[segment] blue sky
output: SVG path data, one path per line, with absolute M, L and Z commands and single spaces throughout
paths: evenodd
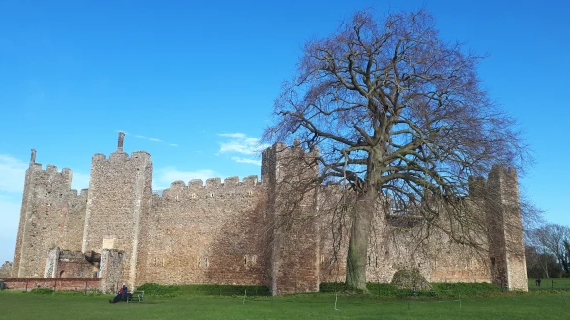
M 153 188 L 165 188 L 178 179 L 260 175 L 259 158 L 252 150 L 266 125 L 282 82 L 292 76 L 304 42 L 310 38 L 327 36 L 356 10 L 373 7 L 380 16 L 387 11 L 414 10 L 424 6 L 435 15 L 443 39 L 463 41 L 467 49 L 489 56 L 480 65 L 480 75 L 492 98 L 519 121 L 537 161 L 521 181 L 521 187 L 538 206 L 546 210 L 546 220 L 570 226 L 570 170 L 564 167 L 569 155 L 566 133 L 570 111 L 565 94 L 570 90 L 569 74 L 570 30 L 567 15 L 570 5 L 567 1 L 295 1 L 69 1 L 50 1 L 0 0 L 0 262 L 13 259 L 24 174 L 32 148 L 37 149 L 37 162 L 74 170 L 73 188 L 87 188 L 91 157 L 95 152 L 109 154 L 115 150 L 118 130 L 126 130 L 125 148 L 127 152 L 145 150 L 152 154 L 154 166 Z

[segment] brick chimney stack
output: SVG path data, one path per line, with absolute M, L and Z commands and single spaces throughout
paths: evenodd
M 123 147 L 125 134 L 124 132 L 119 132 L 118 142 L 118 146 L 117 151 L 123 151 Z

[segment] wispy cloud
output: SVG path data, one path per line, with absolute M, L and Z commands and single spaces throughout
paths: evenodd
M 209 169 L 198 170 L 196 171 L 183 171 L 179 170 L 174 167 L 164 167 L 166 168 L 159 169 L 154 172 L 153 179 L 153 186 L 152 186 L 154 190 L 169 188 L 172 182 L 179 180 L 185 181 L 187 183 L 191 180 L 196 179 L 200 179 L 204 181 L 209 178 L 212 178 L 220 176 L 214 171 Z
M 126 131 L 122 130 L 117 130 L 117 132 L 122 132 L 126 134 L 124 135 L 131 135 L 136 138 L 142 139 L 154 142 L 163 143 L 170 146 L 177 147 L 178 147 L 178 144 L 165 141 L 161 139 L 153 137 L 149 137 L 142 135 L 135 134 L 131 134 Z
M 231 159 L 239 163 L 247 163 L 256 165 L 261 166 L 261 160 L 252 159 L 248 158 L 239 157 L 233 156 L 235 157 L 231 157 Z
M 261 143 L 259 138 L 249 137 L 245 134 L 241 133 L 224 133 L 217 135 L 226 139 L 223 141 L 219 142 L 220 148 L 217 154 L 240 154 L 248 157 L 231 156 L 231 159 L 240 163 L 246 163 L 258 165 L 261 165 L 261 161 L 259 160 L 259 156 L 262 150 L 269 146 Z
M 4 192 L 17 193 L 22 192 L 24 183 L 25 174 L 25 170 L 27 169 L 29 164 L 13 157 L 9 155 L 4 155 L 0 154 L 0 192 Z

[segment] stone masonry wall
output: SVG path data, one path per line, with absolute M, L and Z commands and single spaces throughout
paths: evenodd
M 124 280 L 124 259 L 126 255 L 123 251 L 115 249 L 103 249 L 101 253 L 101 260 L 100 264 L 101 268 L 100 273 L 100 291 L 107 293 L 114 293 L 121 287 Z M 132 288 L 134 286 L 128 286 Z
M 194 180 L 185 185 L 183 181 L 174 182 L 170 188 L 163 191 L 162 198 L 154 194 L 150 212 L 143 217 L 140 241 L 137 284 L 148 282 L 157 282 L 167 284 L 200 283 L 264 285 L 264 272 L 267 266 L 267 236 L 265 210 L 265 191 L 258 181 L 257 175 L 244 178 L 241 183 L 237 177 L 225 179 L 223 185 L 220 178 L 207 179 L 205 187 L 201 180 Z
M 83 292 L 100 291 L 101 279 L 71 278 L 61 279 L 63 278 L 8 278 L 4 279 L 7 289 L 22 291 L 30 291 L 36 288 L 45 288 L 57 291 L 78 291 Z
M 429 239 L 424 238 L 426 230 L 421 224 L 408 226 L 401 221 L 402 217 L 390 216 L 389 221 L 381 210 L 374 217 L 370 230 L 370 243 L 368 251 L 367 282 L 389 283 L 397 270 L 416 268 L 428 281 L 437 282 L 489 282 L 490 278 L 488 258 L 484 252 L 452 242 L 446 234 L 431 229 Z M 330 215 L 321 216 L 320 272 L 322 282 L 344 282 L 346 274 L 346 263 L 350 226 L 349 219 L 341 213 L 336 213 L 337 217 Z
M 518 177 L 515 169 L 502 166 L 495 166 L 490 172 L 485 196 L 486 202 L 487 219 L 489 227 L 489 240 L 491 264 L 491 274 L 492 282 L 511 290 L 528 290 L 527 274 L 523 240 L 520 201 L 520 196 L 518 188 Z
M 294 145 L 290 147 L 282 143 L 276 143 L 264 152 L 262 166 L 263 180 L 268 186 L 269 197 L 268 210 L 268 227 L 272 229 L 270 242 L 272 251 L 268 271 L 271 290 L 274 296 L 293 293 L 318 291 L 320 281 L 319 274 L 319 226 L 316 207 L 317 201 L 317 188 L 316 179 L 318 172 L 318 166 L 314 160 L 318 155 L 318 150 L 304 151 L 296 140 Z
M 93 265 L 86 260 L 84 254 L 79 251 L 75 251 L 61 250 L 58 246 L 49 250 L 44 274 L 44 278 L 93 278 Z
M 148 281 L 166 284 L 225 284 L 266 285 L 276 294 L 317 291 L 320 282 L 343 282 L 346 275 L 346 255 L 350 225 L 347 213 L 337 209 L 337 215 L 331 215 L 328 206 L 335 207 L 338 203 L 327 203 L 326 194 L 334 191 L 335 186 L 315 188 L 312 182 L 317 173 L 317 168 L 311 159 L 318 154 L 318 150 L 304 151 L 297 143 L 291 147 L 278 142 L 263 153 L 261 184 L 256 176 L 245 177 L 241 183 L 237 177 L 208 179 L 205 184 L 200 180 L 175 182 L 159 196 L 151 195 L 152 175 L 151 155 L 143 151 L 134 152 L 129 156 L 122 148 L 124 135 L 120 134 L 118 149 L 108 157 L 101 154 L 93 155 L 90 188 L 79 193 L 70 189 L 72 174 L 68 168 L 60 172 L 52 165 L 43 170 L 35 161 L 35 150 L 27 170 L 12 275 L 16 277 L 73 277 L 78 274 L 90 278 L 99 265 L 100 289 L 109 292 L 125 281 L 131 289 Z M 407 225 L 379 209 L 370 228 L 371 242 L 369 247 L 367 277 L 370 282 L 390 282 L 395 272 L 407 268 L 417 268 L 428 281 L 478 282 L 491 281 L 512 289 L 526 289 L 526 271 L 521 228 L 518 182 L 515 171 L 498 168 L 491 172 L 488 184 L 484 178 L 476 179 L 477 186 L 470 190 L 473 205 L 486 213 L 490 251 L 489 256 L 482 255 L 469 247 L 453 243 L 444 233 L 432 232 L 427 240 L 419 236 L 425 231 L 420 223 Z M 60 250 L 52 259 L 48 259 L 48 249 Z M 82 260 L 81 256 L 89 253 L 92 265 Z M 305 192 L 304 197 L 294 197 L 300 189 Z M 100 263 L 94 259 L 100 253 Z

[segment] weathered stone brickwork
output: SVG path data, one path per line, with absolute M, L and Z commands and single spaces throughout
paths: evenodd
M 61 250 L 58 246 L 49 250 L 48 252 L 44 274 L 44 278 L 92 278 L 93 276 L 94 266 L 86 260 L 85 256 L 82 252 L 78 251 Z
M 122 282 L 125 282 L 128 276 L 127 272 L 123 266 L 123 262 L 125 259 L 125 254 L 123 251 L 115 249 L 108 249 L 102 249 L 100 265 L 100 271 L 99 276 L 101 279 L 101 290 L 104 292 L 115 292 L 122 286 Z
M 268 270 L 271 291 L 276 295 L 288 294 L 299 292 L 317 292 L 320 281 L 319 276 L 319 234 L 316 203 L 317 198 L 316 185 L 302 182 L 314 180 L 318 172 L 318 168 L 312 158 L 318 156 L 318 150 L 313 150 L 306 154 L 297 143 L 290 148 L 282 143 L 277 143 L 273 146 L 265 150 L 263 155 L 262 170 L 264 177 L 264 183 L 269 186 L 268 195 L 268 222 L 271 229 L 270 238 L 270 262 Z M 298 191 L 297 188 L 306 188 Z
M 141 218 L 144 214 L 148 214 L 151 194 L 152 164 L 150 155 L 144 151 L 134 152 L 130 156 L 122 150 L 120 139 L 118 149 L 110 155 L 109 160 L 102 154 L 94 155 L 92 161 L 90 186 L 87 201 L 82 246 L 82 252 L 90 251 L 101 252 L 102 249 L 119 249 L 124 251 L 123 264 L 124 279 L 131 288 L 135 284 L 137 256 L 139 246 L 140 224 Z
M 139 244 L 138 283 L 157 282 L 170 284 L 193 283 L 237 284 L 265 284 L 265 270 L 267 262 L 267 238 L 264 193 L 256 175 L 239 181 L 237 177 L 227 178 L 222 185 L 220 179 L 208 179 L 205 186 L 201 180 L 189 181 L 188 186 L 182 181 L 173 182 L 170 189 L 163 190 L 162 198 L 157 195 L 152 196 L 150 213 L 143 216 Z
M 338 197 L 338 186 L 317 184 L 316 150 L 305 151 L 296 142 L 293 146 L 277 143 L 263 152 L 260 182 L 257 176 L 246 177 L 241 182 L 238 177 L 208 179 L 205 183 L 199 180 L 173 182 L 161 195 L 152 194 L 152 157 L 142 150 L 128 154 L 123 151 L 124 135 L 120 133 L 117 150 L 109 155 L 95 154 L 92 160 L 90 187 L 79 194 L 71 188 L 72 170 L 64 169 L 60 172 L 49 164 L 45 170 L 35 162 L 36 153 L 34 149 L 26 177 L 12 275 L 21 278 L 99 278 L 98 287 L 105 292 L 114 291 L 124 281 L 131 288 L 149 282 L 168 284 L 223 284 L 266 285 L 275 294 L 317 291 L 320 283 L 345 281 L 347 247 L 350 228 L 348 215 L 341 210 L 329 210 L 337 204 L 327 202 L 329 196 Z M 397 270 L 416 269 L 429 281 L 456 282 L 493 282 L 510 289 L 527 290 L 517 176 L 514 170 L 496 166 L 487 179 L 477 178 L 471 181 L 469 205 L 486 217 L 488 233 L 481 235 L 486 252 L 458 244 L 442 232 L 430 232 L 430 237 L 418 237 L 424 230 L 420 220 L 399 221 L 400 217 L 377 210 L 372 224 L 368 258 L 367 279 L 372 282 L 389 283 Z
M 22 291 L 30 291 L 37 288 L 42 288 L 51 289 L 55 291 L 79 291 L 84 293 L 93 291 L 95 292 L 100 291 L 101 279 L 73 278 L 60 279 L 58 278 L 7 278 L 3 280 L 7 289 Z
M 489 226 L 489 242 L 491 265 L 492 282 L 509 289 L 516 289 L 527 284 L 527 275 L 525 255 L 523 242 L 521 214 L 520 209 L 520 196 L 518 188 L 518 178 L 516 170 L 502 166 L 497 166 L 491 170 L 487 183 L 486 204 L 485 208 Z

